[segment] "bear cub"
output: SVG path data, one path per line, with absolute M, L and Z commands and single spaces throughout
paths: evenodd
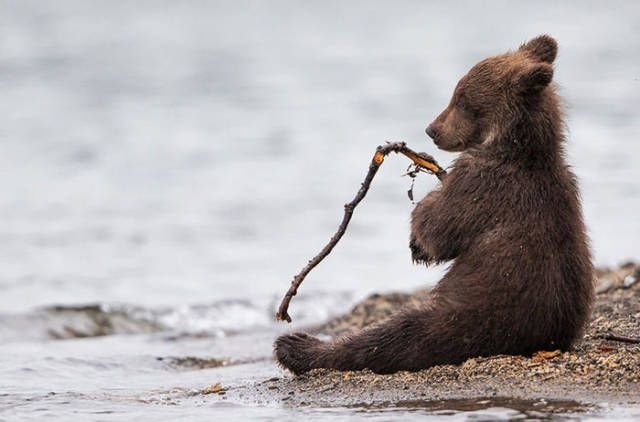
M 502 354 L 528 355 L 541 350 L 567 350 L 581 335 L 589 316 L 594 292 L 592 263 L 584 224 L 576 179 L 566 162 L 564 151 L 565 136 L 560 101 L 552 80 L 558 43 L 549 36 L 543 35 L 531 40 L 515 51 L 481 60 L 459 81 L 446 108 L 425 130 L 440 149 L 461 152 L 440 187 L 424 197 L 412 211 L 410 245 L 413 261 L 428 265 L 453 260 L 448 271 L 433 289 L 424 304 L 401 310 L 388 320 L 355 334 L 325 342 L 305 334 L 282 335 L 275 342 L 275 355 L 280 365 L 298 375 L 318 367 L 345 370 L 369 369 L 377 373 L 390 373 L 402 370 L 414 371 L 441 364 L 458 364 L 472 357 Z

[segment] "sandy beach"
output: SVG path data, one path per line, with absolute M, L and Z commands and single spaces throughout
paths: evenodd
M 499 406 L 519 407 L 525 411 L 566 412 L 594 410 L 602 403 L 630 406 L 640 406 L 640 267 L 632 262 L 616 268 L 597 270 L 597 296 L 592 317 L 584 338 L 570 352 L 542 351 L 531 357 L 517 356 L 498 356 L 473 358 L 460 365 L 442 365 L 418 372 L 401 372 L 390 375 L 378 375 L 368 371 L 344 372 L 328 370 L 315 370 L 298 378 L 288 374 L 252 384 L 219 389 L 216 394 L 223 399 L 256 402 L 279 402 L 288 406 L 337 407 L 360 406 L 383 407 L 460 408 L 486 407 L 492 403 Z M 310 330 L 319 334 L 338 335 L 353 332 L 382 320 L 400 307 L 412 301 L 420 301 L 429 292 L 425 290 L 412 294 L 373 295 L 359 304 L 348 314 L 334 319 L 319 327 Z

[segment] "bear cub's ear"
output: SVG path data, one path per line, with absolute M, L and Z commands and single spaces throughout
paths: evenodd
M 526 94 L 533 94 L 541 91 L 550 84 L 553 76 L 553 68 L 550 64 L 544 63 L 537 63 L 535 64 L 530 64 L 516 76 L 516 84 L 521 91 Z
M 555 39 L 548 35 L 541 35 L 522 45 L 519 50 L 527 53 L 533 58 L 539 61 L 551 64 L 556 58 L 558 50 L 558 45 Z

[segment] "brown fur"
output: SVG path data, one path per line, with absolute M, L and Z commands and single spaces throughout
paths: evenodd
M 412 214 L 410 245 L 414 261 L 428 265 L 454 260 L 448 272 L 433 290 L 430 300 L 421 307 L 404 310 L 388 321 L 352 336 L 324 342 L 304 334 L 282 335 L 275 343 L 275 353 L 280 365 L 298 374 L 320 367 L 344 370 L 370 369 L 379 373 L 421 369 L 440 364 L 458 364 L 471 357 L 501 354 L 530 354 L 539 350 L 568 349 L 581 334 L 588 317 L 593 297 L 593 271 L 575 178 L 565 162 L 563 125 L 558 96 L 551 82 L 557 45 L 551 36 L 539 36 L 513 52 L 480 61 L 459 81 L 449 105 L 426 130 L 440 148 L 462 152 L 440 188 L 430 193 L 418 203 Z

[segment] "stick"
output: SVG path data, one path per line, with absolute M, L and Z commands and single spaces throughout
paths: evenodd
M 423 153 L 418 153 L 408 148 L 404 142 L 396 142 L 378 146 L 370 164 L 369 169 L 363 182 L 354 199 L 350 202 L 344 205 L 344 216 L 337 230 L 330 240 L 319 253 L 308 262 L 306 266 L 294 277 L 288 290 L 282 300 L 275 316 L 276 320 L 291 322 L 291 318 L 287 311 L 291 300 L 297 293 L 299 287 L 309 272 L 321 262 L 332 250 L 344 234 L 351 219 L 355 208 L 368 192 L 371 183 L 380 166 L 383 162 L 385 157 L 392 152 L 400 153 L 406 156 L 413 161 L 416 170 L 428 172 L 434 174 L 442 181 L 446 175 L 446 171 L 440 167 L 434 159 L 428 155 Z
M 616 334 L 610 331 L 597 335 L 596 338 L 612 341 L 614 341 L 632 344 L 640 344 L 640 338 L 628 337 Z

